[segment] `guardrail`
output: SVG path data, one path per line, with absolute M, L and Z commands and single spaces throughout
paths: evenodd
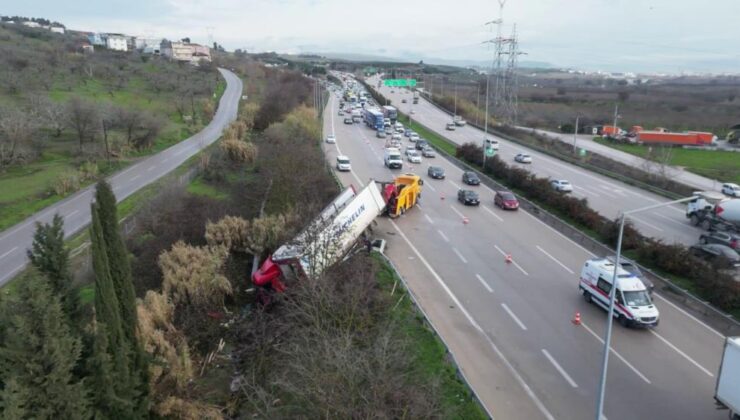
M 659 291 L 665 291 L 666 295 L 660 294 L 659 296 L 674 304 L 683 306 L 692 312 L 692 316 L 709 325 L 723 334 L 729 336 L 740 335 L 740 322 L 730 315 L 714 307 L 685 289 L 681 288 L 668 279 L 648 268 L 638 264 L 639 268 L 651 279 Z M 616 251 L 612 248 L 587 235 L 574 226 L 558 217 L 526 198 L 518 197 L 521 209 L 528 212 L 547 225 L 588 251 L 599 256 L 615 255 Z M 446 152 L 443 148 L 435 147 L 440 154 L 445 156 L 454 165 L 463 170 L 477 172 L 482 183 L 495 190 L 507 189 L 509 188 L 491 178 L 475 167 Z M 437 136 L 451 145 L 457 146 L 457 144 L 441 135 Z M 413 122 L 431 131 L 431 129 L 416 120 Z

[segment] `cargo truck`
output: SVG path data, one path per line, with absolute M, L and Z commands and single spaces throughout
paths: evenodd
M 714 397 L 718 404 L 729 409 L 729 418 L 732 420 L 740 420 L 740 337 L 726 337 L 725 342 L 724 349 L 716 384 Z
M 420 95 L 418 91 L 414 91 L 413 94 L 413 104 L 418 104 Z
M 369 127 L 377 131 L 384 129 L 384 115 L 379 109 L 375 108 L 371 108 L 363 110 L 364 120 L 365 124 Z
M 686 216 L 694 226 L 698 226 L 706 230 L 715 230 L 733 232 L 740 232 L 740 199 L 736 198 L 730 199 L 722 194 L 714 192 L 694 192 L 696 197 L 687 204 Z
M 681 145 L 700 146 L 705 144 L 703 139 L 705 137 L 695 133 L 676 133 L 653 131 L 639 131 L 635 137 L 635 142 L 639 144 L 646 144 L 653 145 L 657 144 L 670 145 Z M 711 137 L 710 139 L 706 144 L 711 144 Z
M 391 106 L 383 106 L 382 108 L 384 116 L 390 120 L 392 124 L 396 124 L 395 123 L 397 119 L 397 110 L 395 107 Z

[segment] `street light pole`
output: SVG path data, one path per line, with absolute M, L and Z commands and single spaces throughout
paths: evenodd
M 629 215 L 636 213 L 670 205 L 686 202 L 696 198 L 696 196 L 692 196 L 676 200 L 656 204 L 623 212 L 620 217 L 620 222 L 614 269 L 609 296 L 609 303 L 607 324 L 607 328 L 605 333 L 601 375 L 597 403 L 597 407 L 595 419 L 602 420 L 606 380 L 611 338 L 611 334 L 613 322 L 614 306 L 616 294 L 616 286 L 618 270 L 620 266 L 621 250 L 625 218 Z
M 573 141 L 573 152 L 575 155 L 576 151 L 576 146 L 577 136 L 579 125 L 579 120 L 580 116 L 577 116 L 575 124 L 574 134 Z

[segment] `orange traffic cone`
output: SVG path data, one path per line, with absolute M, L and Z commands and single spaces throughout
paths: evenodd
M 463 217 L 463 224 L 467 224 L 466 225 L 469 223 L 469 219 L 467 217 Z
M 572 322 L 575 325 L 581 325 L 581 317 L 580 312 L 576 312 Z
M 511 254 L 507 254 L 505 257 L 506 264 L 507 263 L 511 263 L 512 261 L 512 259 Z
M 446 199 L 445 198 L 444 194 L 440 194 L 440 199 L 442 200 Z

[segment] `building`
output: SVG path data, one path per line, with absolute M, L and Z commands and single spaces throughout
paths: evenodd
M 193 64 L 197 64 L 201 61 L 211 61 L 210 48 L 197 44 L 181 42 L 170 42 L 165 44 L 163 41 L 161 51 L 162 55 L 172 58 L 173 60 L 189 62 Z
M 43 25 L 41 25 L 39 23 L 31 21 L 25 21 L 21 23 L 25 26 L 33 28 L 39 28 Z
M 65 29 L 64 27 L 56 26 L 51 26 L 50 29 L 50 31 L 56 33 L 63 34 L 65 33 Z
M 94 46 L 107 46 L 106 39 L 107 38 L 106 34 L 96 33 L 88 33 L 87 36 L 90 43 Z
M 111 50 L 118 51 L 128 51 L 128 41 L 127 37 L 120 34 L 108 34 L 106 41 L 106 47 Z
M 158 38 L 136 37 L 134 41 L 136 50 L 141 51 L 145 53 L 150 53 L 155 50 L 157 51 L 156 54 L 158 54 L 161 49 L 160 45 L 162 44 L 163 38 Z

